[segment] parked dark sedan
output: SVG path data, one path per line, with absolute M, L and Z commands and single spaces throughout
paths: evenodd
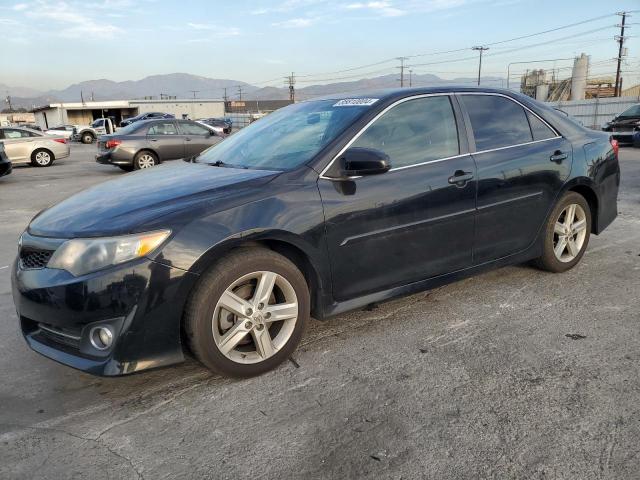
M 320 320 L 342 312 L 448 283 L 491 268 L 533 260 L 550 272 L 564 272 L 579 263 L 591 235 L 601 233 L 616 217 L 620 175 L 616 147 L 605 133 L 585 129 L 563 115 L 527 97 L 504 90 L 439 87 L 378 92 L 297 103 L 277 111 L 233 135 L 195 159 L 195 163 L 180 162 L 106 182 L 78 194 L 38 214 L 21 237 L 18 256 L 12 270 L 13 294 L 25 340 L 34 350 L 60 362 L 94 374 L 118 375 L 179 362 L 188 350 L 210 369 L 229 375 L 250 376 L 269 370 L 290 356 L 301 339 L 310 315 Z
M 603 130 L 611 133 L 612 138 L 616 139 L 621 143 L 629 144 L 636 143 L 634 136 L 637 137 L 640 132 L 640 103 L 629 108 L 618 115 L 605 125 Z
M 172 114 L 159 112 L 146 112 L 133 117 L 130 117 L 121 121 L 120 123 L 120 127 L 125 127 L 133 123 L 140 121 L 154 119 L 172 119 L 176 117 Z
M 8 175 L 12 172 L 12 164 L 5 152 L 4 145 L 1 141 L 0 143 L 0 177 Z
M 101 136 L 98 140 L 98 152 L 95 159 L 98 163 L 115 165 L 126 171 L 149 168 L 154 166 L 164 161 L 194 157 L 206 149 L 222 140 L 211 130 L 193 121 L 168 119 L 164 120 L 148 120 L 135 123 L 118 131 L 114 134 Z

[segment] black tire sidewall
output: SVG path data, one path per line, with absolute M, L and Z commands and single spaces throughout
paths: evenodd
M 239 251 L 210 269 L 195 290 L 190 302 L 191 314 L 187 328 L 191 350 L 200 361 L 212 370 L 228 376 L 239 377 L 248 377 L 258 375 L 271 370 L 290 357 L 302 338 L 309 318 L 310 302 L 309 290 L 304 277 L 297 267 L 285 257 L 265 249 L 256 248 Z M 219 351 L 212 334 L 212 324 L 213 314 L 218 300 L 227 287 L 243 275 L 262 270 L 272 271 L 286 278 L 295 290 L 299 307 L 299 314 L 294 331 L 284 347 L 273 356 L 257 364 L 242 364 L 232 361 Z
M 588 246 L 592 224 L 591 210 L 589 204 L 583 196 L 575 192 L 568 192 L 563 195 L 554 208 L 550 215 L 545 227 L 543 250 L 543 254 L 539 263 L 545 269 L 554 272 L 561 272 L 566 271 L 574 267 L 582 258 Z M 580 251 L 576 257 L 569 262 L 562 262 L 556 257 L 553 246 L 554 229 L 556 221 L 562 211 L 570 204 L 577 204 L 581 206 L 584 211 L 586 216 L 587 226 L 586 236 Z
M 84 133 L 81 137 L 81 140 L 83 144 L 89 144 L 93 143 L 94 139 L 94 137 L 93 135 L 88 133 Z M 88 137 L 89 141 L 85 141 Z

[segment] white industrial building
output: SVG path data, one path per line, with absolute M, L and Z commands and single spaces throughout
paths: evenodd
M 34 109 L 35 121 L 41 128 L 49 128 L 60 125 L 84 125 L 89 124 L 98 118 L 109 117 L 113 118 L 118 125 L 121 120 L 146 112 L 161 112 L 173 114 L 177 118 L 186 118 L 193 119 L 211 117 L 223 117 L 225 110 L 224 102 L 219 100 L 197 99 L 168 99 L 164 100 L 132 100 L 98 101 L 55 103 Z

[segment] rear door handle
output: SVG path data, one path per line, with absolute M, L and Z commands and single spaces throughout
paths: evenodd
M 568 154 L 560 151 L 559 150 L 553 153 L 550 157 L 550 161 L 558 163 L 560 163 L 564 160 L 568 158 Z
M 448 182 L 453 185 L 460 187 L 464 187 L 468 181 L 473 180 L 474 176 L 472 172 L 466 172 L 462 170 L 457 170 L 454 175 L 448 178 Z
M 190 137 L 186 137 L 185 140 L 186 141 L 191 141 L 191 138 Z

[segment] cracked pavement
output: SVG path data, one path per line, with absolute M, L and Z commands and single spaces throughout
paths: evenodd
M 313 321 L 292 361 L 263 376 L 247 380 L 231 380 L 212 375 L 193 360 L 177 366 L 119 378 L 96 378 L 59 365 L 29 350 L 21 337 L 10 293 L 9 272 L 17 237 L 37 211 L 87 186 L 122 175 L 118 169 L 93 163 L 94 146 L 73 145 L 72 156 L 47 169 L 16 167 L 13 174 L 0 180 L 0 350 L 0 479 L 273 478 L 423 478 L 636 479 L 640 463 L 640 150 L 621 149 L 622 187 L 619 202 L 620 217 L 601 235 L 593 238 L 580 266 L 557 276 L 522 265 L 497 270 L 450 285 L 321 322 Z

